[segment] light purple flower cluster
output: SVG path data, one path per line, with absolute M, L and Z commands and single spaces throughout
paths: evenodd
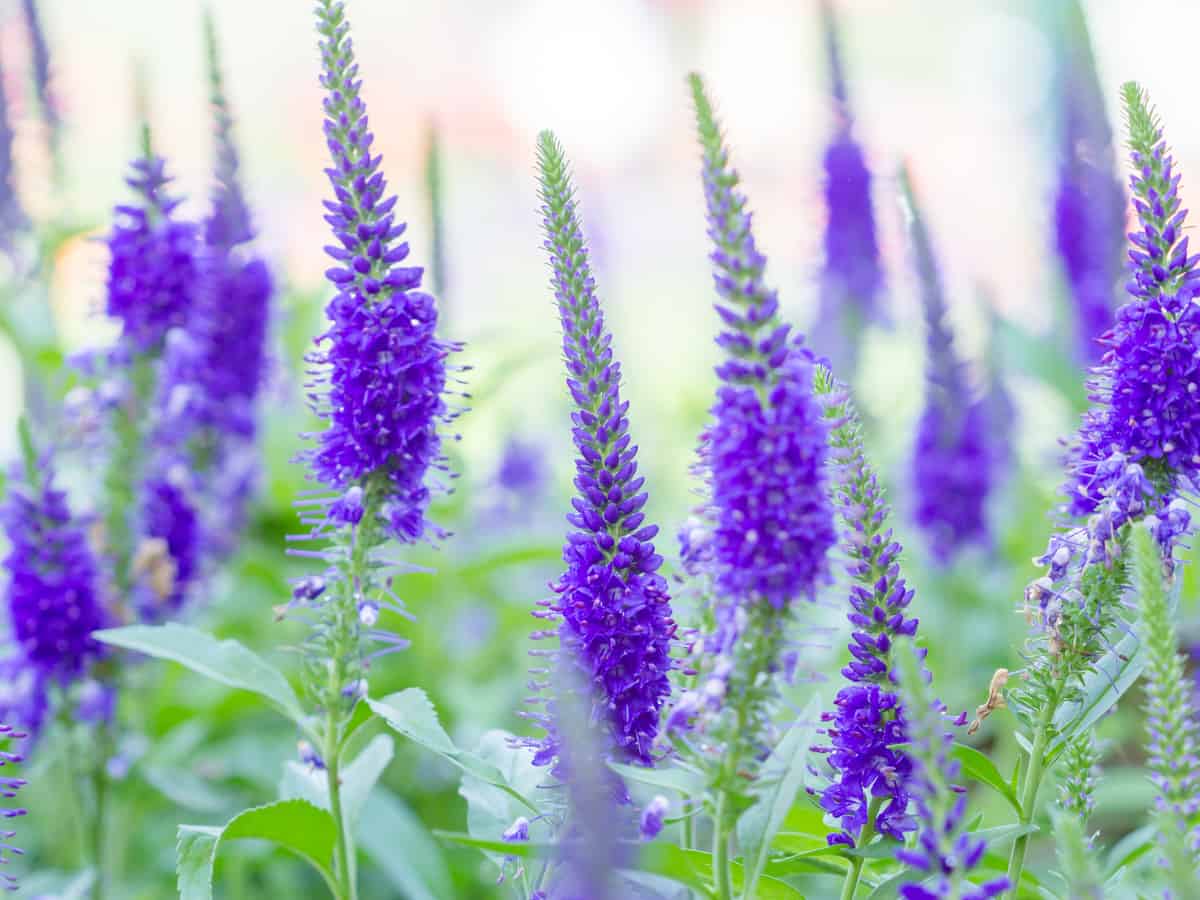
M 1060 101 L 1058 184 L 1054 200 L 1055 241 L 1074 303 L 1076 340 L 1079 357 L 1085 363 L 1097 362 L 1104 348 L 1096 340 L 1113 324 L 1125 215 L 1125 197 L 1115 171 L 1113 136 L 1107 117 L 1085 19 L 1075 3 L 1065 4 L 1063 14 L 1067 20 L 1059 93 Z
M 947 311 L 941 277 L 928 231 L 914 197 L 907 173 L 901 175 L 910 211 L 910 230 L 927 329 L 926 391 L 925 406 L 918 424 L 912 460 L 912 473 L 916 522 L 927 534 L 932 554 L 941 563 L 949 562 L 961 547 L 987 539 L 986 501 L 991 484 L 993 455 L 989 445 L 990 425 L 983 401 L 971 396 L 964 365 L 957 356 L 946 317 Z
M 11 253 L 14 235 L 26 226 L 27 220 L 19 199 L 16 188 L 13 152 L 14 135 L 8 102 L 4 92 L 0 90 L 0 249 Z M 0 80 L 3 80 L 4 72 L 0 67 Z
M 133 354 L 162 351 L 168 330 L 186 323 L 201 278 L 196 257 L 197 231 L 195 224 L 180 219 L 175 215 L 180 199 L 171 196 L 166 189 L 169 182 L 162 158 L 148 156 L 134 161 L 127 183 L 138 194 L 138 205 L 117 205 L 114 227 L 107 240 L 110 256 L 107 290 L 106 313 L 122 323 L 122 348 Z
M 701 437 L 701 464 L 710 483 L 711 551 L 717 593 L 735 605 L 767 604 L 780 611 L 799 597 L 813 598 L 817 585 L 827 577 L 826 553 L 836 540 L 832 514 L 825 492 L 826 431 L 820 407 L 812 395 L 813 358 L 778 315 L 778 296 L 763 283 L 766 257 L 758 251 L 751 228 L 751 217 L 698 77 L 692 80 L 704 150 L 703 175 L 715 285 L 720 301 L 714 306 L 725 328 L 716 339 L 725 356 L 716 370 L 719 381 L 711 422 Z
M 822 2 L 822 10 L 831 76 L 831 91 L 836 122 L 835 132 L 824 156 L 824 193 L 827 215 L 824 237 L 824 262 L 820 282 L 820 302 L 818 320 L 814 327 L 814 342 L 846 371 L 851 373 L 855 365 L 855 346 L 864 324 L 879 319 L 878 297 L 883 280 L 871 194 L 871 174 L 866 165 L 862 148 L 854 138 L 836 23 L 830 2 Z
M 18 657 L 14 662 L 30 681 L 18 708 L 5 714 L 22 726 L 37 731 L 47 709 L 47 691 L 52 683 L 64 685 L 82 676 L 103 650 L 91 633 L 106 626 L 109 620 L 101 599 L 98 567 L 83 527 L 71 513 L 64 492 L 55 487 L 52 460 L 45 455 L 36 473 L 14 471 L 0 515 L 11 548 L 4 562 L 9 577 L 6 592 L 7 610 Z
M 407 227 L 393 215 L 396 196 L 387 197 L 380 156 L 370 153 L 373 142 L 342 2 L 323 1 L 317 6 L 320 19 L 326 141 L 334 163 L 326 170 L 335 198 L 324 203 L 336 243 L 324 249 L 337 263 L 325 273 L 338 292 L 325 310 L 331 324 L 310 358 L 327 376 L 324 393 L 316 402 L 316 411 L 328 424 L 307 457 L 314 479 L 338 493 L 370 482 L 373 508 L 383 532 L 399 541 L 414 542 L 435 531 L 425 518 L 431 492 L 425 480 L 430 470 L 444 467 L 438 425 L 450 418 L 445 400 L 448 354 L 456 347 L 436 337 L 437 310 L 433 296 L 420 291 L 422 268 L 398 265 L 408 257 L 409 245 L 398 240 Z M 329 506 L 330 522 L 350 524 L 351 510 L 338 500 Z
M 1187 510 L 1175 501 L 1181 489 L 1194 485 L 1200 466 L 1200 367 L 1195 348 L 1200 345 L 1200 309 L 1193 299 L 1200 276 L 1196 268 L 1200 255 L 1190 255 L 1183 229 L 1186 216 L 1178 194 L 1179 179 L 1159 125 L 1138 86 L 1130 84 L 1123 89 L 1130 116 L 1133 173 L 1130 183 L 1141 230 L 1130 233 L 1128 301 L 1118 312 L 1116 324 L 1101 341 L 1107 348 L 1091 382 L 1092 408 L 1088 411 L 1070 455 L 1071 479 L 1065 488 L 1070 515 L 1090 517 L 1087 559 L 1107 560 L 1122 524 L 1151 513 L 1158 516 L 1165 548 L 1189 527 Z
M 899 563 L 901 548 L 886 523 L 890 512 L 882 487 L 864 455 L 860 425 L 847 391 L 824 369 L 818 377 L 827 389 L 826 408 L 833 425 L 831 433 L 831 465 L 836 474 L 833 492 L 844 528 L 843 548 L 851 581 L 848 618 L 853 629 L 849 649 L 853 659 L 841 672 L 850 683 L 839 690 L 834 702 L 836 711 L 822 715 L 830 745 L 812 748 L 827 755 L 836 777 L 821 794 L 821 807 L 841 821 L 842 831 L 829 836 L 829 843 L 854 846 L 867 823 L 872 802 L 879 809 L 870 828 L 900 840 L 915 827 L 908 813 L 908 780 L 912 762 L 899 746 L 906 741 L 900 699 L 895 690 L 891 656 L 897 637 L 914 637 L 919 621 L 905 616 L 914 594 L 901 575 Z
M 643 480 L 637 473 L 637 448 L 629 434 L 628 403 L 620 398 L 621 365 L 615 361 L 591 271 L 577 212 L 574 189 L 562 148 L 551 133 L 542 133 L 538 145 L 543 222 L 555 296 L 561 318 L 568 389 L 574 402 L 572 437 L 578 451 L 573 509 L 567 520 L 574 528 L 562 553 L 567 570 L 552 585 L 554 594 L 535 615 L 560 622 L 557 631 L 536 632 L 534 637 L 558 635 L 559 656 L 584 669 L 583 678 L 596 697 L 593 718 L 606 720 L 613 745 L 621 756 L 650 765 L 660 710 L 669 694 L 670 646 L 675 633 L 666 581 L 657 572 L 664 559 L 653 548 L 658 526 L 645 523 Z M 536 717 L 549 731 L 534 760 L 539 764 L 552 762 L 560 749 L 552 710 Z M 552 674 L 548 668 L 535 670 L 540 675 Z

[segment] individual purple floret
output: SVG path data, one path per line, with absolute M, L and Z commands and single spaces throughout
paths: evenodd
M 925 223 L 917 207 L 907 173 L 901 175 L 910 214 L 910 230 L 927 328 L 926 394 L 924 410 L 919 420 L 912 461 L 912 473 L 916 523 L 926 532 L 932 554 L 940 563 L 948 563 L 961 547 L 987 540 L 986 501 L 991 484 L 993 453 L 989 445 L 990 430 L 987 411 L 982 401 L 971 396 L 964 366 L 953 347 L 940 273 Z
M 643 839 L 650 840 L 658 836 L 662 830 L 665 818 L 670 808 L 669 800 L 664 795 L 655 795 L 642 811 L 640 822 L 640 832 Z
M 826 499 L 824 473 L 826 431 L 820 407 L 812 395 L 813 362 L 802 341 L 778 315 L 778 297 L 762 281 L 767 259 L 757 250 L 745 202 L 698 77 L 693 80 L 704 152 L 703 174 L 715 286 L 720 299 L 715 308 L 725 328 L 716 339 L 725 357 L 716 370 L 719 382 L 710 424 L 701 437 L 701 464 L 710 481 L 711 546 L 717 593 L 737 605 L 764 603 L 779 611 L 801 596 L 810 599 L 827 574 L 826 552 L 836 540 L 832 512 Z
M 0 724 L 0 741 L 4 742 L 6 749 L 0 751 L 0 769 L 21 764 L 24 760 L 17 743 L 25 739 L 27 735 L 6 724 Z M 27 784 L 27 780 L 4 772 L 0 777 L 0 798 L 11 800 L 15 798 L 19 789 Z M 15 835 L 15 831 L 8 829 L 0 829 L 0 865 L 6 865 L 10 860 L 9 854 L 21 855 L 24 850 L 9 843 Z M 25 816 L 28 812 L 24 808 L 5 805 L 0 808 L 0 817 L 10 819 Z M 18 883 L 15 877 L 0 870 L 0 887 L 9 890 L 18 890 Z
M 1063 48 L 1061 70 L 1058 77 L 1060 103 L 1058 181 L 1054 202 L 1055 241 L 1074 303 L 1075 329 L 1079 357 L 1085 364 L 1098 361 L 1104 348 L 1096 341 L 1113 323 L 1125 218 L 1125 196 L 1116 173 L 1112 130 L 1109 124 L 1084 15 L 1075 3 L 1063 4 L 1067 28 L 1061 43 Z
M 120 205 L 115 208 L 115 225 L 107 240 L 110 253 L 107 292 L 106 313 L 122 323 L 122 346 L 135 354 L 161 351 L 169 329 L 186 323 L 200 279 L 196 257 L 197 229 L 192 223 L 177 219 L 175 211 L 181 201 L 168 195 L 164 161 L 156 156 L 135 160 L 127 183 L 138 196 L 138 205 Z
M 964 789 L 952 783 L 961 773 L 961 764 L 949 755 L 953 736 L 948 731 L 944 704 L 932 697 L 919 654 L 905 641 L 897 647 L 896 664 L 906 712 L 904 718 L 912 767 L 909 784 L 918 817 L 919 833 L 915 846 L 902 848 L 895 853 L 898 861 L 912 869 L 914 878 L 900 887 L 899 894 L 903 900 L 988 900 L 999 895 L 1009 887 L 1008 879 L 1003 876 L 976 886 L 969 880 L 971 871 L 977 867 L 986 849 L 986 843 L 966 830 L 967 796 Z
M 836 124 L 833 137 L 824 154 L 824 191 L 827 219 L 824 235 L 824 263 L 821 275 L 818 320 L 813 329 L 814 344 L 830 356 L 840 368 L 851 373 L 856 363 L 856 348 L 864 324 L 879 319 L 878 297 L 883 280 L 871 194 L 871 174 L 866 165 L 862 148 L 854 138 L 836 23 L 831 4 L 825 1 L 821 4 L 831 76 L 831 91 Z
M 23 726 L 36 730 L 45 709 L 44 692 L 52 682 L 66 683 L 79 677 L 101 653 L 101 646 L 91 635 L 108 623 L 101 600 L 97 564 L 81 523 L 72 516 L 65 493 L 54 486 L 54 473 L 51 459 L 44 456 L 36 471 L 14 472 L 0 515 L 11 548 L 4 562 L 8 575 L 6 598 L 12 633 L 19 655 L 18 665 L 32 673 L 33 695 Z
M 914 826 L 908 811 L 908 786 L 911 762 L 899 745 L 906 740 L 900 700 L 895 689 L 891 655 L 897 638 L 916 635 L 918 621 L 905 615 L 914 594 L 901 575 L 899 563 L 900 547 L 887 523 L 890 510 L 876 475 L 866 459 L 862 446 L 861 427 L 847 390 L 824 368 L 817 377 L 826 399 L 826 413 L 831 422 L 831 466 L 835 473 L 833 494 L 843 526 L 846 569 L 851 581 L 849 620 L 853 630 L 849 648 L 852 659 L 841 673 L 850 683 L 840 689 L 834 701 L 835 712 L 822 714 L 829 745 L 813 749 L 826 754 L 835 777 L 821 794 L 821 807 L 840 821 L 842 830 L 829 836 L 829 843 L 855 846 L 867 830 L 901 840 Z M 870 824 L 867 817 L 872 804 L 878 811 Z
M 659 528 L 645 523 L 643 480 L 637 473 L 636 448 L 629 433 L 628 403 L 620 398 L 621 365 L 613 359 L 610 333 L 606 330 L 578 218 L 573 184 L 561 146 L 550 132 L 541 133 L 538 144 L 543 224 L 552 271 L 552 283 L 561 319 L 568 388 L 575 406 L 572 434 L 578 453 L 570 534 L 562 555 L 567 569 L 552 585 L 554 595 L 535 616 L 560 621 L 557 631 L 538 632 L 535 637 L 558 635 L 560 646 L 558 656 L 583 669 L 582 678 L 596 698 L 590 719 L 605 721 L 617 755 L 649 766 L 661 709 L 670 692 L 670 645 L 675 633 L 666 581 L 657 572 L 663 561 L 652 542 Z M 554 762 L 561 746 L 552 708 L 536 717 L 549 731 L 534 760 L 539 764 Z M 534 670 L 548 677 L 552 668 Z
M 333 165 L 326 170 L 335 198 L 325 202 L 325 221 L 332 227 L 335 243 L 325 248 L 336 264 L 325 273 L 338 292 L 325 311 L 331 324 L 310 359 L 323 373 L 314 407 L 328 426 L 316 436 L 317 446 L 306 455 L 314 478 L 331 491 L 343 492 L 357 485 L 370 487 L 370 506 L 384 533 L 400 542 L 415 542 L 435 531 L 425 519 L 431 492 L 426 482 L 430 469 L 444 468 L 438 426 L 450 418 L 444 397 L 447 377 L 446 357 L 455 347 L 436 336 L 437 308 L 433 297 L 420 291 L 422 268 L 399 265 L 408 257 L 409 245 L 398 240 L 407 227 L 393 216 L 396 197 L 385 197 L 386 183 L 380 167 L 381 157 L 370 152 L 374 137 L 369 127 L 342 3 L 322 0 L 318 6 L 321 31 L 322 84 L 326 91 L 324 130 Z M 329 507 L 330 521 L 346 523 L 342 506 L 336 503 Z

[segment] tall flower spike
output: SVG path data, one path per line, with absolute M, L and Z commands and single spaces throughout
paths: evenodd
M 1074 305 L 1075 332 L 1079 357 L 1084 363 L 1098 362 L 1104 347 L 1096 341 L 1113 324 L 1125 215 L 1125 196 L 1115 170 L 1113 135 L 1107 118 L 1084 12 L 1074 0 L 1063 6 L 1063 39 L 1058 80 L 1060 102 L 1058 180 L 1055 198 L 1055 240 Z
M 1200 307 L 1193 301 L 1199 256 L 1188 254 L 1188 239 L 1181 234 L 1186 215 L 1178 195 L 1180 176 L 1175 173 L 1157 118 L 1143 91 L 1131 82 L 1123 87 L 1134 173 L 1130 181 L 1141 229 L 1130 233 L 1130 300 L 1118 311 L 1116 324 L 1103 340 L 1107 349 L 1090 385 L 1093 402 L 1070 453 L 1071 478 L 1065 488 L 1071 515 L 1088 516 L 1092 538 L 1088 558 L 1106 560 L 1112 541 L 1124 523 L 1150 513 L 1158 515 L 1164 547 L 1189 529 L 1189 516 L 1177 494 L 1193 485 L 1200 468 L 1200 406 L 1195 401 L 1200 365 L 1194 349 L 1200 341 Z
M 1147 761 L 1157 793 L 1156 802 L 1163 822 L 1170 828 L 1185 836 L 1193 874 L 1200 865 L 1200 858 L 1195 850 L 1200 832 L 1188 822 L 1200 809 L 1200 731 L 1187 681 L 1168 599 L 1161 553 L 1150 530 L 1139 527 L 1132 534 L 1133 580 L 1139 599 L 1139 631 L 1147 649 L 1146 688 Z
M 927 534 L 932 555 L 945 564 L 966 544 L 985 541 L 988 534 L 985 516 L 986 501 L 991 482 L 991 453 L 988 443 L 989 430 L 987 412 L 982 402 L 971 395 L 964 367 L 953 346 L 941 277 L 930 237 L 916 200 L 907 171 L 902 169 L 900 178 L 909 217 L 910 233 L 927 328 L 926 395 L 924 410 L 918 423 L 912 462 L 912 474 L 916 522 Z
M 26 780 L 13 774 L 9 767 L 20 765 L 23 761 L 18 743 L 28 736 L 6 724 L 0 724 L 0 741 L 3 741 L 5 749 L 0 750 L 0 796 L 5 800 L 13 800 L 20 788 L 25 786 Z M 16 835 L 12 829 L 0 829 L 0 865 L 7 864 L 10 860 L 9 854 L 21 855 L 24 851 L 9 842 Z M 28 814 L 26 809 L 5 804 L 0 810 L 0 817 L 7 819 L 17 818 Z M 15 877 L 5 872 L 0 872 L 0 885 L 8 890 L 18 890 L 18 883 Z
M 967 797 L 965 791 L 953 783 L 962 770 L 959 762 L 949 756 L 953 737 L 947 732 L 945 706 L 932 696 L 919 654 L 909 642 L 901 641 L 896 648 L 895 659 L 913 767 L 911 782 L 920 828 L 915 846 L 897 851 L 897 860 L 914 870 L 915 879 L 900 886 L 899 895 L 904 900 L 983 900 L 998 896 L 1008 888 L 1008 879 L 1003 877 L 975 885 L 969 877 L 982 858 L 987 846 L 982 839 L 973 838 L 966 829 Z
M 328 424 L 308 457 L 313 477 L 331 491 L 366 491 L 365 513 L 386 535 L 402 542 L 413 542 L 438 532 L 425 519 L 431 492 L 426 480 L 431 469 L 445 468 L 437 426 L 450 418 L 444 396 L 447 377 L 446 357 L 456 347 L 436 338 L 437 308 L 433 297 L 420 291 L 422 268 L 399 265 L 409 256 L 408 244 L 399 240 L 407 227 L 393 215 L 396 197 L 387 197 L 380 156 L 370 154 L 373 142 L 342 2 L 319 0 L 317 12 L 321 34 L 326 139 L 333 163 L 326 171 L 336 198 L 324 203 L 336 243 L 325 248 L 336 264 L 325 273 L 337 292 L 325 311 L 331 323 L 311 359 L 328 377 L 324 392 L 315 409 Z M 337 501 L 328 508 L 331 523 L 353 524 L 354 508 Z
M 36 0 L 22 0 L 23 11 L 29 38 L 33 67 L 34 85 L 39 107 L 49 129 L 49 138 L 52 154 L 57 156 L 60 141 L 61 117 L 56 97 L 54 96 L 51 83 L 52 77 L 49 45 Z
M 575 406 L 572 434 L 578 453 L 574 483 L 577 491 L 568 520 L 573 529 L 562 552 L 567 571 L 551 585 L 554 595 L 535 616 L 561 620 L 557 631 L 562 655 L 584 669 L 583 677 L 596 697 L 592 718 L 606 721 L 613 745 L 622 757 L 650 765 L 660 710 L 669 695 L 670 645 L 675 633 L 666 581 L 657 572 L 664 560 L 653 548 L 658 526 L 645 524 L 643 478 L 637 474 L 637 448 L 629 434 L 628 403 L 620 398 L 621 373 L 597 296 L 578 215 L 575 191 L 562 147 L 552 133 L 545 131 L 538 138 L 541 210 L 555 296 L 561 320 L 568 389 Z M 535 761 L 548 764 L 559 752 L 552 709 L 539 718 L 549 730 Z M 537 632 L 534 637 L 551 636 L 554 632 Z
M 53 682 L 63 686 L 80 677 L 101 653 L 101 647 L 91 634 L 108 623 L 99 593 L 98 569 L 82 525 L 71 513 L 65 493 L 55 486 L 53 459 L 48 455 L 36 456 L 23 424 L 22 435 L 26 460 L 23 470 L 14 471 L 0 515 L 11 548 L 4 562 L 8 575 L 6 598 L 12 633 L 18 652 L 17 666 L 32 682 L 27 709 L 16 711 L 19 725 L 37 730 L 46 708 L 46 691 Z M 5 714 L 14 719 L 13 710 Z
M 167 193 L 168 180 L 162 158 L 148 155 L 133 162 L 127 183 L 137 195 L 137 205 L 118 205 L 115 209 L 115 224 L 107 240 L 110 256 L 107 287 L 106 312 L 122 324 L 122 346 L 133 355 L 160 352 L 170 329 L 185 324 L 200 278 L 196 259 L 197 229 L 192 223 L 177 218 L 175 214 L 180 201 Z
M 901 575 L 899 561 L 901 547 L 888 526 L 889 508 L 877 476 L 864 455 L 860 420 L 846 388 L 836 382 L 828 368 L 818 368 L 815 392 L 824 399 L 830 426 L 830 464 L 834 474 L 832 491 L 843 527 L 847 574 L 851 581 L 848 618 L 853 630 L 849 647 L 852 658 L 841 674 L 850 682 L 839 690 L 834 702 L 836 712 L 823 714 L 830 746 L 813 748 L 826 753 L 835 778 L 821 794 L 821 807 L 841 821 L 842 831 L 829 835 L 829 842 L 853 845 L 869 834 L 882 833 L 900 840 L 914 827 L 908 812 L 909 758 L 897 746 L 906 740 L 900 699 L 895 690 L 892 654 L 898 638 L 915 636 L 918 620 L 905 617 L 914 593 Z M 868 823 L 870 809 L 877 812 Z
M 720 382 L 710 424 L 702 437 L 702 460 L 711 485 L 712 542 L 717 590 L 722 597 L 741 605 L 764 603 L 780 611 L 797 598 L 811 598 L 827 574 L 826 552 L 835 541 L 833 518 L 826 496 L 823 471 L 826 449 L 826 431 L 821 411 L 812 394 L 813 358 L 778 315 L 778 297 L 763 282 L 766 259 L 757 249 L 751 229 L 751 218 L 700 77 L 693 74 L 690 78 L 703 154 L 703 175 L 716 290 L 720 298 L 715 307 L 725 328 L 716 339 L 725 356 L 716 371 Z
M 4 92 L 0 90 L 0 248 L 8 253 L 12 252 L 15 235 L 26 227 L 28 221 L 22 208 L 16 189 L 16 175 L 13 156 L 13 145 L 14 135 L 7 98 Z M 3 82 L 4 72 L 0 66 L 0 82 Z
M 881 318 L 878 301 L 883 278 L 880 262 L 871 192 L 871 174 L 866 165 L 862 148 L 854 138 L 837 25 L 831 2 L 824 0 L 821 6 L 830 70 L 832 102 L 835 123 L 834 134 L 824 156 L 825 194 L 827 220 L 824 235 L 825 258 L 820 281 L 820 306 L 813 336 L 815 346 L 827 353 L 841 371 L 852 373 L 856 367 L 857 347 L 864 324 Z

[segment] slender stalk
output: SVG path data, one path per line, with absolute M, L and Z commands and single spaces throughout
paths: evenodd
M 858 886 L 865 860 L 863 856 L 852 856 L 849 865 L 841 894 L 841 900 L 853 900 Z M 881 798 L 871 798 L 868 809 L 867 820 L 858 838 L 857 845 L 859 849 L 865 848 L 875 836 L 874 823 L 878 814 L 881 803 Z
M 728 806 L 729 794 L 723 788 L 717 795 L 716 809 L 714 814 L 712 859 L 714 883 L 717 893 L 718 900 L 733 900 L 732 882 L 729 864 L 729 846 L 730 842 Z
M 1045 704 L 1037 725 L 1022 788 L 1020 819 L 1019 824 L 1025 827 L 1031 823 L 1035 815 L 1037 795 L 1044 772 L 1044 758 L 1048 742 L 1051 722 L 1058 706 L 1057 701 Z M 1010 855 L 1007 876 L 1010 883 L 1010 897 L 1016 898 L 1030 836 L 1027 832 L 1018 836 L 1014 842 Z
M 335 853 L 334 857 L 336 893 L 337 900 L 356 900 L 357 894 L 351 863 L 351 852 L 341 804 L 340 777 L 340 715 L 336 708 L 331 707 L 328 715 L 326 729 L 326 745 L 324 749 L 330 812 L 335 825 L 336 835 Z
M 684 812 L 685 814 L 682 823 L 682 832 L 681 847 L 686 850 L 694 849 L 695 845 L 695 814 L 690 810 L 685 808 Z
M 93 770 L 92 777 L 95 800 L 94 814 L 91 825 L 91 855 L 95 871 L 95 876 L 92 888 L 92 900 L 103 900 L 106 892 L 105 837 L 107 832 L 106 821 L 108 794 L 108 778 L 106 768 L 107 753 L 101 753 Z M 102 747 L 107 743 L 101 738 Z

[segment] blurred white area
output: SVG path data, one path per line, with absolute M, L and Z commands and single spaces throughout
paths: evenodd
M 539 398 L 556 395 L 558 339 L 537 226 L 533 142 L 539 128 L 556 128 L 574 162 L 602 295 L 610 313 L 644 445 L 662 445 L 661 466 L 676 466 L 693 438 L 664 432 L 682 409 L 708 403 L 714 327 L 697 153 L 684 74 L 695 68 L 706 74 L 755 214 L 758 239 L 786 308 L 803 325 L 812 317 L 823 225 L 821 155 L 832 125 L 816 0 L 436 0 L 347 0 L 373 130 L 402 215 L 408 215 L 415 260 L 429 255 L 420 158 L 428 121 L 439 123 L 446 152 L 449 320 L 457 337 L 506 336 L 516 345 L 544 348 L 545 361 L 506 402 L 526 415 L 549 415 Z M 1048 295 L 1059 276 L 1050 243 L 1052 48 L 1037 20 L 1039 0 L 845 0 L 837 1 L 857 131 L 875 171 L 877 208 L 896 334 L 871 342 L 865 364 L 883 366 L 898 434 L 920 402 L 921 334 L 897 212 L 893 172 L 907 159 L 921 188 L 966 352 L 980 353 L 986 317 L 978 308 L 978 284 L 987 288 L 1001 314 L 1040 329 L 1050 326 Z M 42 0 L 65 118 L 71 207 L 102 228 L 134 146 L 132 72 L 138 60 L 148 71 L 156 141 L 197 211 L 203 208 L 211 163 L 199 2 L 191 0 Z M 325 238 L 319 202 L 327 193 L 315 32 L 307 0 L 208 0 L 217 22 L 249 191 L 267 250 L 294 286 L 319 291 Z M 1143 82 L 1161 111 L 1189 189 L 1200 177 L 1200 120 L 1193 116 L 1194 90 L 1179 74 L 1200 26 L 1200 5 L 1168 0 L 1093 0 L 1086 7 L 1114 124 L 1118 84 L 1132 77 Z M 84 244 L 57 307 L 79 317 L 102 295 L 103 246 Z M 3 33 L 4 53 L 21 39 L 16 0 L 7 0 Z M 95 333 L 74 321 L 63 331 L 75 341 Z

